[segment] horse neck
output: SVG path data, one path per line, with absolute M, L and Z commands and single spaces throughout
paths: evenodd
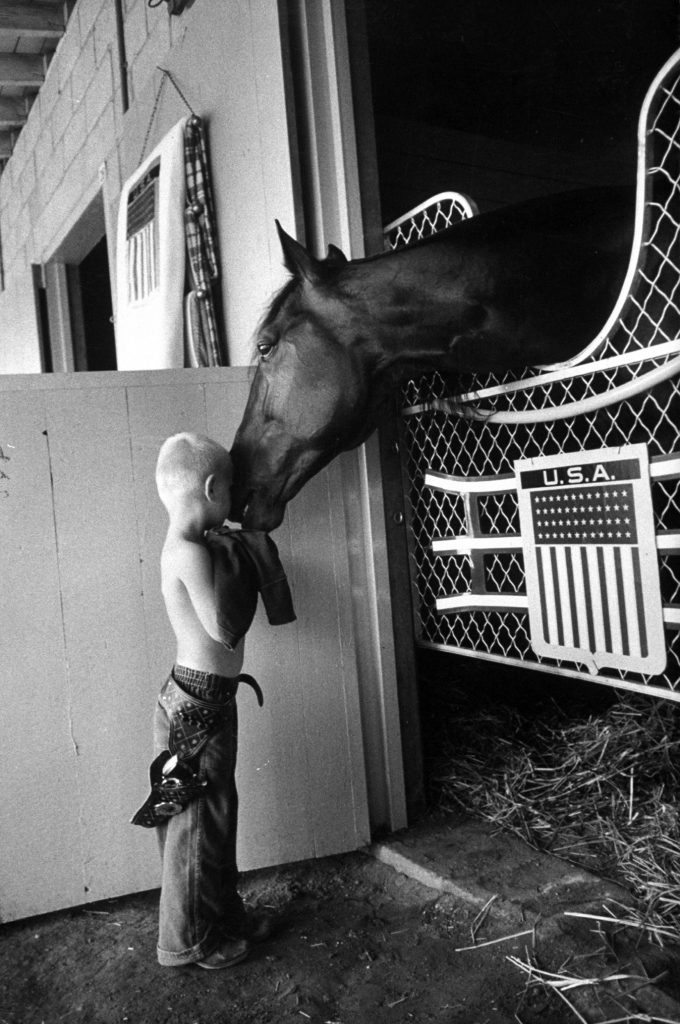
M 466 327 L 465 321 L 470 309 L 470 300 L 465 298 L 465 285 L 460 254 L 448 251 L 446 247 L 428 244 L 350 263 L 343 273 L 343 289 L 349 297 L 349 303 L 364 320 L 382 366 L 396 362 L 425 363 L 447 351 L 452 337 Z

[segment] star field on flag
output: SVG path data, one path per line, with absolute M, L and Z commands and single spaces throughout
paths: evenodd
M 532 494 L 535 538 L 536 543 L 600 543 L 636 544 L 637 540 L 632 485 L 612 487 L 596 486 Z

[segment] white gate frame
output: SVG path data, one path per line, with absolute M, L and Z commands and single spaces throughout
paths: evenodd
M 680 251 L 680 179 L 680 50 L 661 69 L 650 86 L 639 117 L 636 209 L 631 256 L 621 292 L 604 326 L 592 341 L 571 360 L 496 376 L 472 377 L 461 392 L 451 396 L 441 375 L 409 382 L 404 389 L 402 416 L 411 492 L 406 495 L 412 558 L 418 645 L 593 681 L 680 701 Z M 538 657 L 528 644 L 527 608 L 513 460 L 544 454 L 578 453 L 629 442 L 625 428 L 649 444 L 659 563 L 665 599 L 663 613 L 670 662 L 662 677 L 643 677 L 620 669 L 594 676 L 578 664 Z M 385 244 L 390 249 L 435 232 L 477 212 L 470 200 L 455 193 L 441 193 L 385 227 Z M 601 410 L 608 409 L 604 428 Z M 662 429 L 671 439 L 660 441 Z
M 321 257 L 327 240 L 333 239 L 350 257 L 363 257 L 365 220 L 362 204 L 362 175 L 355 110 L 348 30 L 351 0 L 287 0 L 285 5 L 291 52 L 288 57 L 292 78 L 291 102 L 299 142 L 300 207 L 293 232 Z M 346 656 L 355 660 L 359 683 L 366 777 L 371 827 L 395 830 L 407 825 L 407 805 L 391 605 L 378 444 L 375 436 L 357 450 L 343 454 L 330 470 L 338 476 L 346 528 L 352 540 L 347 552 L 349 576 L 353 592 L 362 595 L 362 604 L 355 603 Z

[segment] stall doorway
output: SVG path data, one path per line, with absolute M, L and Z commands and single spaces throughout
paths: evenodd
M 87 208 L 50 259 L 36 273 L 36 299 L 40 322 L 44 372 L 112 371 L 117 369 L 113 315 L 112 289 L 102 197 L 98 195 Z
M 482 214 L 516 202 L 581 187 L 635 183 L 637 118 L 647 87 L 677 45 L 677 9 L 673 0 L 603 1 L 575 19 L 572 4 L 556 0 L 537 6 L 517 0 L 462 0 L 454 5 L 428 0 L 373 0 L 365 4 L 377 185 L 384 226 L 443 192 L 456 191 L 470 197 Z M 441 752 L 441 727 L 455 722 L 459 708 L 442 709 L 453 683 L 461 681 L 478 700 L 493 705 L 499 688 L 509 698 L 514 686 L 518 701 L 529 699 L 528 674 L 505 665 L 479 664 L 476 648 L 465 658 L 423 647 L 421 636 L 414 637 L 411 602 L 413 561 L 408 538 L 409 510 L 396 511 L 401 483 L 401 453 L 407 450 L 398 431 L 402 409 L 393 424 L 387 423 L 380 434 L 384 493 L 388 496 L 387 543 L 389 551 L 407 801 L 411 821 L 420 813 Z M 599 690 L 591 699 L 605 699 Z
M 91 371 L 117 369 L 111 288 L 106 235 L 100 240 L 74 270 L 75 282 L 79 295 L 80 311 L 82 318 L 82 342 L 85 366 L 81 368 Z

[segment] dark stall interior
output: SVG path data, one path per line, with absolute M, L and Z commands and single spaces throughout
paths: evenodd
M 579 187 L 634 184 L 637 170 L 637 122 L 648 86 L 680 43 L 677 0 L 458 0 L 366 0 L 383 226 L 439 192 L 453 190 L 469 195 L 482 213 L 510 204 Z M 645 921 L 661 923 L 674 934 L 680 926 L 680 903 L 674 882 L 680 870 L 680 820 L 677 809 L 680 718 L 676 702 L 574 678 L 421 647 L 417 652 L 418 709 L 425 778 L 421 805 L 429 815 L 470 815 L 482 818 L 559 857 L 625 884 Z
M 630 182 L 635 176 L 637 118 L 647 87 L 660 67 L 677 47 L 679 18 L 676 0 L 545 0 L 448 0 L 366 0 L 383 219 L 386 223 L 436 192 L 452 188 L 470 195 L 482 211 L 523 199 L 579 186 Z
M 526 0 L 399 0 L 366 0 L 382 220 L 384 225 L 441 190 L 456 190 L 471 196 L 481 212 L 537 196 L 593 185 L 634 184 L 636 176 L 638 114 L 649 84 L 680 42 L 677 0 L 548 0 L 540 4 Z M 478 732 L 490 745 L 532 731 L 534 723 L 556 718 L 558 732 L 571 720 L 585 722 L 593 715 L 606 714 L 619 698 L 614 689 L 581 681 L 423 649 L 418 654 L 418 681 L 428 804 L 438 804 L 446 787 L 441 781 L 451 749 Z

